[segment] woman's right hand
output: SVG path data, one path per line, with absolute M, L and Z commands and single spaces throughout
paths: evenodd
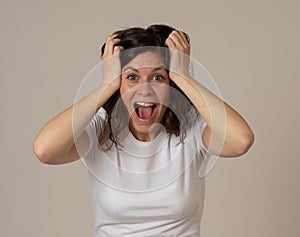
M 116 38 L 117 34 L 115 34 L 107 37 L 105 45 L 104 52 L 102 56 L 102 79 L 101 84 L 105 86 L 109 86 L 108 85 L 112 86 L 115 90 L 119 89 L 120 85 L 121 66 L 119 57 L 119 53 L 125 49 L 121 46 L 116 46 L 120 41 L 120 39 Z
M 42 163 L 51 164 L 60 164 L 72 162 L 79 159 L 81 157 L 86 153 L 89 147 L 89 138 L 85 130 L 85 129 L 94 116 L 96 111 L 105 103 L 120 86 L 120 67 L 119 52 L 124 49 L 119 46 L 114 46 L 121 40 L 114 37 L 117 35 L 112 35 L 107 38 L 104 53 L 102 57 L 103 62 L 102 66 L 102 70 L 103 77 L 99 87 L 96 88 L 91 92 L 75 104 L 69 107 L 50 120 L 41 130 L 35 139 L 33 145 L 33 150 L 37 157 Z

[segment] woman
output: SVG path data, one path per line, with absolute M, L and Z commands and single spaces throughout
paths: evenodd
M 231 107 L 191 77 L 189 70 L 189 61 L 190 47 L 188 35 L 167 25 L 153 25 L 145 29 L 137 27 L 119 31 L 108 37 L 102 48 L 102 80 L 99 86 L 84 98 L 49 121 L 40 132 L 34 143 L 34 152 L 41 162 L 51 164 L 59 164 L 71 162 L 81 158 L 89 172 L 93 187 L 95 214 L 95 236 L 200 236 L 200 222 L 203 210 L 204 190 L 204 179 L 199 177 L 199 171 L 205 156 L 215 155 L 223 157 L 237 157 L 248 151 L 254 141 L 254 135 L 245 120 Z

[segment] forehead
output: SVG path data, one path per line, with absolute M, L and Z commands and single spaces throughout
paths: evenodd
M 149 51 L 151 52 L 144 52 L 140 54 L 135 57 L 128 63 L 124 66 L 124 69 L 129 66 L 138 69 L 138 68 L 153 67 L 164 67 L 166 66 L 161 53 L 157 52 L 153 52 Z

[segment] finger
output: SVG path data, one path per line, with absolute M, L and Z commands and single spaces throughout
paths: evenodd
M 171 49 L 176 49 L 176 47 L 175 42 L 171 39 L 173 38 L 168 37 L 165 42 L 165 46 L 166 45 Z
M 113 51 L 116 44 L 120 42 L 120 39 L 112 39 L 108 41 L 107 46 L 107 50 L 108 56 L 109 56 L 113 55 Z
M 175 37 L 176 36 L 180 43 L 179 50 L 185 53 L 189 54 L 190 52 L 190 45 L 187 39 L 182 31 L 178 31 L 174 32 Z
M 113 39 L 116 35 L 109 35 L 111 36 L 107 36 L 105 40 L 104 47 L 103 55 L 104 57 L 107 53 L 107 45 L 108 41 Z
M 184 33 L 185 32 L 179 31 L 179 33 L 181 37 L 182 41 L 189 45 L 189 43 Z
M 114 55 L 119 53 L 123 50 L 125 49 L 121 46 L 115 46 L 113 50 L 113 55 Z
M 104 51 L 104 55 L 102 56 L 107 57 L 108 57 L 114 54 L 113 53 L 113 52 L 115 44 L 116 44 L 121 41 L 120 40 L 120 39 L 115 38 L 117 39 L 108 38 L 106 42 L 106 43 Z
M 114 34 L 109 36 L 106 38 L 106 39 L 104 51 L 103 56 L 106 57 L 109 53 L 109 46 L 107 45 L 111 44 L 109 42 L 113 40 L 118 34 Z
M 190 44 L 189 43 L 184 33 L 185 32 L 179 31 L 175 31 L 174 34 L 180 41 L 182 46 L 185 48 L 189 47 Z
M 117 34 L 114 34 L 110 36 L 109 36 L 112 40 L 114 38 L 119 34 L 115 33 Z
M 185 48 L 180 35 L 177 31 L 172 31 L 170 35 L 168 36 L 172 39 L 176 46 L 180 51 L 184 50 L 184 48 Z
M 107 41 L 114 39 L 117 35 L 118 37 L 118 34 L 114 34 L 109 36 L 106 38 L 106 42 Z

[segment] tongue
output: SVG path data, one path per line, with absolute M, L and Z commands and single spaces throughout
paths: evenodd
M 138 109 L 138 116 L 142 119 L 149 119 L 151 117 L 153 109 L 151 106 L 147 107 L 142 107 L 141 105 Z

